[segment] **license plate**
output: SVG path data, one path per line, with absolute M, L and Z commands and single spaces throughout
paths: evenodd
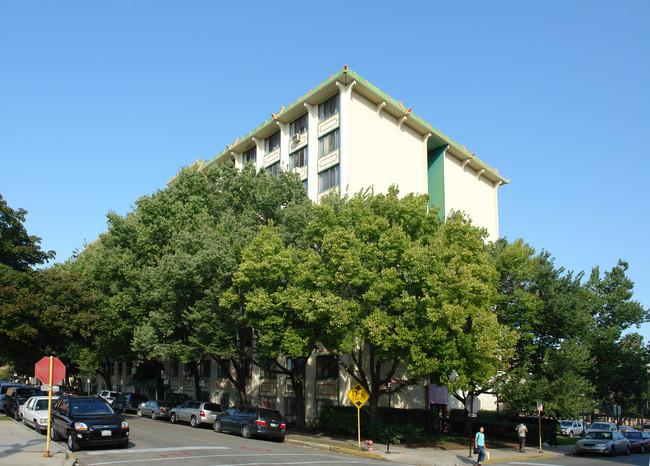
M 278 424 L 274 423 L 270 423 L 270 426 L 276 428 L 274 427 L 278 427 Z
M 102 436 L 111 436 L 112 434 L 113 433 L 109 430 L 102 430 L 101 433 Z

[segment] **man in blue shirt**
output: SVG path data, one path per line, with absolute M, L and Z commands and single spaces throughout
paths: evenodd
M 485 441 L 484 428 L 480 426 L 479 432 L 476 433 L 475 440 L 475 448 L 479 450 L 479 453 L 477 463 L 478 466 L 482 466 L 482 461 L 484 460 L 486 451 Z

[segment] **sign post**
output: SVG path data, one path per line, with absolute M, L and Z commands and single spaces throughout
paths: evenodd
M 35 376 L 43 384 L 47 384 L 49 396 L 48 397 L 48 421 L 46 437 L 47 437 L 46 450 L 44 457 L 51 457 L 50 450 L 51 411 L 53 382 L 57 384 L 61 382 L 65 377 L 65 365 L 56 357 L 51 356 L 49 357 L 44 357 L 35 364 Z
M 360 428 L 360 409 L 366 402 L 370 397 L 367 391 L 358 383 L 347 395 L 351 402 L 357 407 L 358 421 L 358 447 L 361 451 Z
M 537 406 L 539 425 L 539 453 L 542 453 L 542 440 L 541 421 L 541 413 L 543 409 L 543 406 L 541 402 L 537 402 Z

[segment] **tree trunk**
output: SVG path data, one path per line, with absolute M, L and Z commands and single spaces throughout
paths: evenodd
M 300 430 L 306 428 L 305 397 L 304 391 L 305 375 L 305 369 L 308 359 L 309 358 L 298 358 L 294 360 L 294 366 L 290 374 L 290 378 L 295 396 L 296 400 L 296 428 Z
M 195 400 L 200 401 L 207 401 L 202 399 L 202 393 L 200 385 L 200 381 L 199 366 L 202 363 L 199 359 L 199 363 L 192 361 L 188 363 L 193 380 L 194 386 Z

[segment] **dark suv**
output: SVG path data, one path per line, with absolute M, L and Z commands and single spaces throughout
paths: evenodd
M 272 409 L 242 406 L 237 408 L 231 413 L 225 413 L 218 416 L 213 423 L 213 427 L 216 432 L 228 431 L 240 433 L 245 438 L 251 438 L 251 436 L 267 437 L 279 440 L 280 442 L 284 441 L 286 426 L 284 419 L 280 412 Z
M 4 406 L 5 414 L 17 420 L 20 420 L 19 407 L 24 403 L 32 396 L 44 395 L 45 393 L 39 389 L 34 387 L 22 386 L 24 387 L 9 387 L 6 392 L 4 400 Z
M 114 410 L 119 413 L 122 412 L 131 412 L 136 413 L 140 405 L 147 401 L 148 401 L 148 397 L 144 395 L 132 393 L 126 394 L 121 394 L 113 401 L 112 405 Z
M 82 447 L 93 445 L 118 445 L 122 448 L 127 448 L 129 440 L 129 424 L 116 414 L 108 402 L 100 397 L 79 397 L 64 395 L 57 400 L 52 409 L 50 437 L 55 441 L 66 437 L 68 448 L 72 451 L 77 451 Z

